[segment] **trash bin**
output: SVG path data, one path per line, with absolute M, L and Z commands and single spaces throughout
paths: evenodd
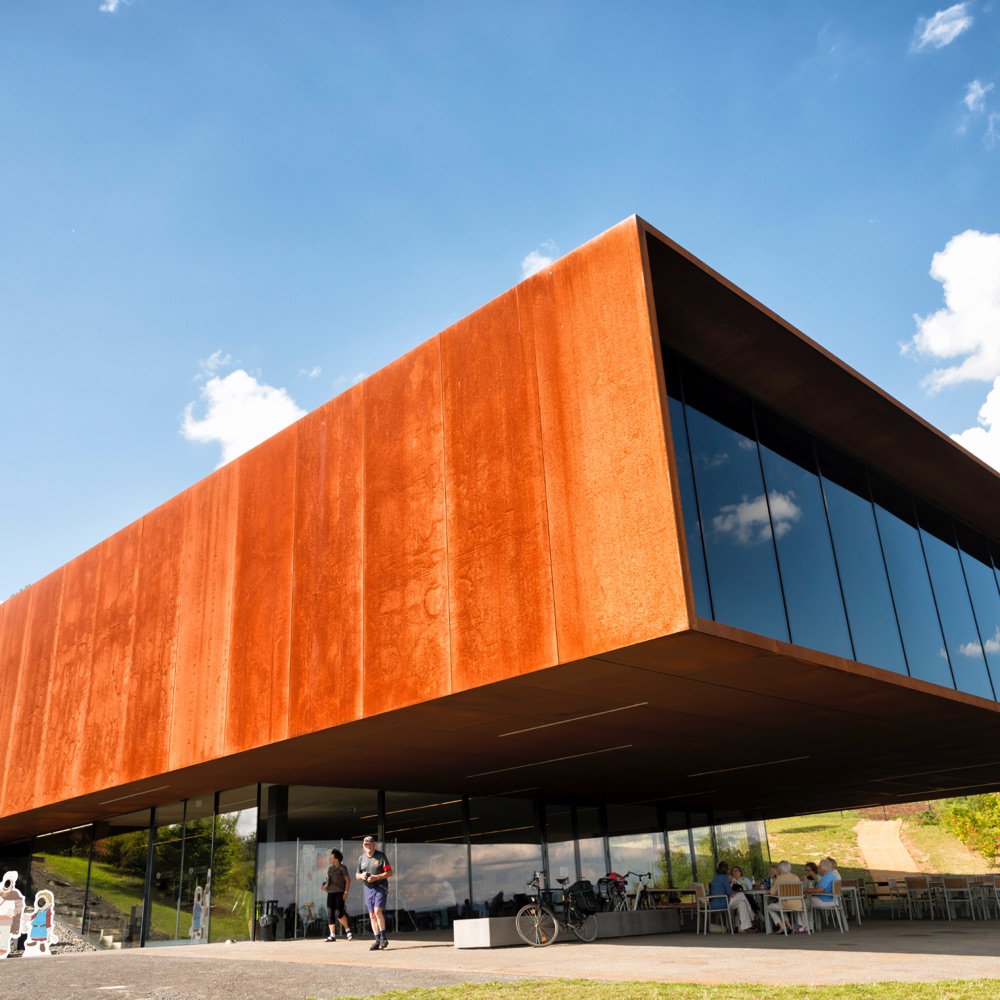
M 268 914 L 264 914 L 258 919 L 259 933 L 258 940 L 269 941 L 274 941 L 276 938 L 276 925 L 277 919 L 274 915 Z
M 143 910 L 143 905 L 136 905 L 131 907 L 130 919 L 126 933 L 126 939 L 132 946 L 138 946 L 140 941 Z

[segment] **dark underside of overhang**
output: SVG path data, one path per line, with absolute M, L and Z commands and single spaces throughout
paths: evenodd
M 1000 748 L 995 747 L 997 705 L 844 660 L 796 657 L 797 648 L 759 639 L 704 621 L 702 631 L 682 633 L 313 734 L 0 821 L 0 841 L 61 828 L 217 790 L 264 782 L 526 797 L 560 801 L 625 803 L 661 802 L 670 809 L 759 810 L 768 817 L 975 793 L 1000 788 Z

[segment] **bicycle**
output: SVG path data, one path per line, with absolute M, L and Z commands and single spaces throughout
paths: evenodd
M 599 905 L 602 910 L 612 912 L 626 912 L 630 909 L 627 893 L 627 884 L 624 876 L 620 875 L 616 872 L 610 872 L 605 876 L 598 880 L 596 889 Z
M 562 900 L 556 903 L 551 896 L 560 890 L 544 889 L 541 882 L 548 877 L 545 871 L 534 871 L 526 886 L 529 891 L 529 902 L 520 908 L 515 917 L 515 926 L 518 934 L 525 943 L 537 947 L 549 945 L 557 939 L 561 928 L 566 927 L 581 940 L 589 943 L 597 939 L 598 927 L 596 913 L 583 906 L 577 897 L 593 891 L 588 881 L 579 882 L 568 888 L 569 878 L 557 879 L 562 889 Z
M 629 870 L 622 877 L 627 880 L 631 875 L 638 880 L 634 897 L 631 909 L 634 910 L 651 908 L 650 898 L 647 893 L 647 887 L 642 879 L 650 879 L 652 875 L 651 871 L 646 873 L 639 873 Z

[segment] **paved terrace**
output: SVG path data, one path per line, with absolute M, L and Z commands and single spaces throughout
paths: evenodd
M 445 936 L 395 937 L 386 952 L 370 953 L 370 938 L 328 944 L 321 941 L 267 942 L 160 947 L 129 951 L 55 955 L 50 960 L 12 959 L 0 964 L 0 981 L 4 996 L 33 995 L 53 1000 L 110 997 L 132 1000 L 257 1000 L 299 1000 L 379 993 L 389 989 L 530 977 L 679 981 L 705 983 L 820 984 L 1000 978 L 1000 921 L 920 921 L 877 919 L 843 934 L 828 929 L 817 935 L 711 935 L 706 938 L 684 933 L 589 944 L 561 941 L 543 950 L 524 947 L 485 951 L 456 950 Z

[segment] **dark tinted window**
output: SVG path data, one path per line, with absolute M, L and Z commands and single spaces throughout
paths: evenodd
M 980 638 L 991 678 L 995 697 L 1000 687 L 1000 589 L 997 585 L 987 540 L 985 536 L 956 521 L 955 526 L 962 565 L 972 601 Z
M 957 688 L 962 691 L 992 699 L 994 695 L 988 673 L 982 644 L 967 586 L 961 560 L 954 539 L 954 530 L 949 515 L 919 500 L 916 506 L 921 533 L 935 597 Z
M 937 614 L 920 538 L 916 525 L 912 496 L 893 483 L 872 473 L 870 479 L 878 526 L 908 664 L 911 676 L 949 687 L 954 687 L 948 657 Z
M 692 461 L 705 536 L 705 551 L 715 619 L 740 628 L 787 641 L 789 637 L 779 583 L 770 516 L 763 483 L 749 399 L 692 368 L 685 371 L 684 386 Z
M 756 420 L 773 533 L 776 546 L 792 642 L 847 658 L 853 655 L 819 479 L 815 471 L 815 460 L 811 436 L 762 408 L 757 408 Z
M 696 613 L 704 617 L 713 617 L 710 597 L 701 528 L 687 436 L 686 422 L 683 403 L 672 395 L 669 399 L 669 408 L 680 493 L 685 536 L 694 596 Z
M 864 467 L 819 442 L 817 446 L 828 513 L 856 659 L 865 663 L 906 674 L 907 670 L 878 535 Z

